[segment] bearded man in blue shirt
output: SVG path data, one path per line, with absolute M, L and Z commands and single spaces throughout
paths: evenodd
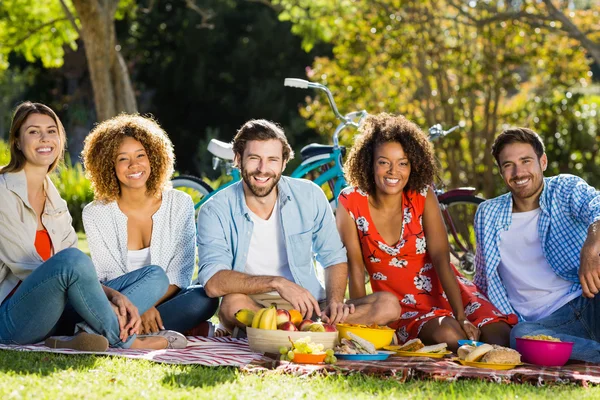
M 199 279 L 209 297 L 223 297 L 219 311 L 220 322 L 230 333 L 235 326 L 244 328 L 233 316 L 240 309 L 256 310 L 275 302 L 279 308 L 298 309 L 305 318 L 320 317 L 323 321 L 333 324 L 341 322 L 384 325 L 400 317 L 400 306 L 397 298 L 389 293 L 377 293 L 359 299 L 344 301 L 348 275 L 346 251 L 340 239 L 330 205 L 320 187 L 308 180 L 283 177 L 282 173 L 293 152 L 281 128 L 272 122 L 264 120 L 251 120 L 244 124 L 237 133 L 233 142 L 235 161 L 241 172 L 243 179 L 216 194 L 202 206 L 199 214 L 197 239 L 200 264 Z M 324 269 L 325 289 L 317 278 L 313 254 Z
M 526 128 L 512 128 L 500 133 L 491 148 L 509 193 L 482 203 L 477 211 L 475 225 L 477 246 L 475 282 L 502 313 L 516 313 L 521 321 L 511 331 L 511 345 L 515 347 L 515 338 L 527 335 L 548 335 L 574 343 L 572 359 L 600 363 L 600 262 L 600 192 L 577 176 L 565 174 L 544 178 L 548 162 L 543 142 L 535 132 Z

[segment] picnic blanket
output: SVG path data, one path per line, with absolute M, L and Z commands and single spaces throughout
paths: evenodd
M 586 364 L 573 364 L 562 367 L 541 367 L 527 364 L 511 370 L 503 371 L 476 368 L 461 365 L 448 359 L 439 360 L 422 357 L 392 357 L 384 361 L 350 361 L 340 360 L 334 365 L 305 365 L 279 361 L 251 351 L 248 345 L 247 339 L 188 337 L 188 348 L 177 350 L 149 350 L 111 349 L 102 353 L 89 353 L 66 349 L 50 349 L 41 343 L 32 345 L 0 345 L 0 350 L 8 350 L 46 352 L 65 354 L 91 354 L 117 356 L 173 364 L 195 364 L 207 366 L 232 366 L 239 367 L 245 372 L 267 374 L 290 374 L 302 376 L 309 376 L 315 374 L 346 374 L 359 373 L 393 379 L 402 382 L 411 379 L 428 379 L 450 381 L 462 379 L 478 379 L 500 383 L 529 383 L 537 385 L 568 383 L 575 383 L 585 386 L 589 384 L 600 384 L 600 365 Z
M 57 353 L 62 354 L 90 354 L 116 356 L 172 364 L 197 364 L 207 366 L 228 366 L 243 367 L 252 362 L 270 362 L 274 360 L 260 354 L 252 352 L 248 346 L 247 339 L 235 339 L 228 337 L 218 338 L 188 337 L 188 346 L 184 349 L 154 350 L 142 350 L 110 348 L 105 352 L 100 353 L 79 351 L 68 349 L 52 349 L 47 347 L 42 343 L 27 345 L 6 345 L 0 344 L 0 350 L 10 350 Z
M 350 361 L 340 360 L 334 365 L 315 365 L 297 364 L 286 362 L 277 362 L 278 366 L 259 365 L 261 362 L 255 362 L 243 367 L 243 371 L 258 373 L 285 373 L 304 376 L 315 374 L 346 374 L 359 373 L 375 376 L 384 377 L 402 382 L 412 379 L 429 379 L 441 381 L 455 381 L 461 379 L 476 379 L 500 383 L 528 383 L 540 386 L 548 384 L 576 383 L 583 386 L 600 383 L 600 365 L 586 364 L 574 364 L 561 367 L 544 367 L 526 364 L 507 371 L 476 368 L 467 366 L 463 366 L 449 359 L 435 359 L 423 357 L 399 357 L 393 356 L 384 361 Z

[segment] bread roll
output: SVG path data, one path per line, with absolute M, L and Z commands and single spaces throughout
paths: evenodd
M 498 364 L 519 364 L 521 361 L 521 355 L 515 350 L 508 348 L 500 346 L 495 345 L 493 349 L 485 354 L 481 360 L 482 362 Z
M 477 347 L 469 345 L 464 345 L 457 349 L 457 351 L 458 357 L 463 360 L 465 360 L 468 354 L 469 354 Z
M 488 344 L 484 344 L 482 345 L 477 347 L 473 350 L 466 356 L 465 361 L 473 362 L 477 362 L 478 361 L 488 352 L 494 349 L 492 345 Z

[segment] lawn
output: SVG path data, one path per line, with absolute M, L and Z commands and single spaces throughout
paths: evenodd
M 95 399 L 108 398 L 131 399 L 277 399 L 368 399 L 372 398 L 431 399 L 479 399 L 483 398 L 504 399 L 540 399 L 575 398 L 579 400 L 600 398 L 600 387 L 584 388 L 572 385 L 564 385 L 540 388 L 529 385 L 499 384 L 476 381 L 461 381 L 454 383 L 427 381 L 410 381 L 405 383 L 368 377 L 358 374 L 346 377 L 336 376 L 303 378 L 285 375 L 263 375 L 243 373 L 234 368 L 218 368 L 195 366 L 176 366 L 114 357 L 76 356 L 0 351 L 0 399 Z

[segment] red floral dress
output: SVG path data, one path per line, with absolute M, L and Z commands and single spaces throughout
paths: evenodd
M 452 310 L 427 252 L 427 245 L 423 227 L 422 219 L 427 193 L 427 188 L 420 192 L 413 191 L 403 192 L 404 214 L 401 239 L 393 245 L 388 245 L 377 231 L 371 217 L 368 202 L 368 195 L 357 188 L 347 188 L 340 195 L 339 200 L 356 224 L 365 266 L 371 278 L 371 285 L 374 292 L 383 291 L 391 292 L 398 297 L 402 310 L 400 319 L 388 325 L 396 330 L 399 341 L 403 343 L 418 336 L 423 325 L 431 319 L 446 316 L 453 317 Z M 477 328 L 489 323 L 503 321 L 512 325 L 518 322 L 515 314 L 505 315 L 497 310 L 472 282 L 465 278 L 452 266 L 457 278 L 466 316 Z

